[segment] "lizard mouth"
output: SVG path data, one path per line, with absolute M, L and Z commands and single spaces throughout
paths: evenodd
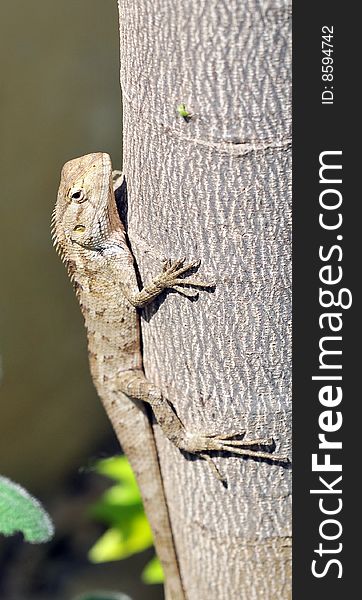
M 75 244 L 87 250 L 93 251 L 96 252 L 102 252 L 104 248 L 100 245 L 96 245 L 92 239 L 83 242 L 75 239 L 71 236 L 70 235 L 70 240 L 72 244 Z

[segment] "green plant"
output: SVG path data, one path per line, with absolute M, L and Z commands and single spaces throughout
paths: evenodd
M 192 117 L 191 113 L 189 112 L 184 103 L 182 103 L 178 105 L 176 109 L 179 116 L 183 118 L 187 123 Z
M 152 546 L 153 542 L 151 530 L 144 511 L 141 496 L 131 468 L 125 455 L 110 458 L 98 461 L 95 466 L 95 471 L 112 479 L 117 482 L 105 492 L 100 500 L 90 508 L 90 515 L 97 520 L 108 525 L 108 528 L 89 551 L 89 559 L 95 563 L 124 559 L 132 555 L 143 551 Z M 161 564 L 155 556 L 145 567 L 141 576 L 143 581 L 150 584 L 163 582 L 163 574 Z
M 32 543 L 40 543 L 49 541 L 52 537 L 54 533 L 53 525 L 49 516 L 38 501 L 27 492 L 24 488 L 5 477 L 0 476 L 0 533 L 8 536 L 21 531 L 25 540 Z
M 122 593 L 116 592 L 111 592 L 100 590 L 102 591 L 96 591 L 88 592 L 76 597 L 74 600 L 132 600 L 129 596 Z

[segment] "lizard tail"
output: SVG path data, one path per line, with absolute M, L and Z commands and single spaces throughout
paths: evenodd
M 117 396 L 107 401 L 103 394 L 103 401 L 106 411 L 123 449 L 129 460 L 136 477 L 142 496 L 147 517 L 152 528 L 156 551 L 162 565 L 165 577 L 165 594 L 166 600 L 186 600 L 180 573 L 167 506 L 152 428 L 143 403 L 133 402 L 118 392 Z

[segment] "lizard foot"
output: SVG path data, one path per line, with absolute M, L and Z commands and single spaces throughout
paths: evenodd
M 186 259 L 185 257 L 174 261 L 168 260 L 164 261 L 163 271 L 160 277 L 166 288 L 173 288 L 187 296 L 193 297 L 196 293 L 179 287 L 185 285 L 200 287 L 205 287 L 210 288 L 216 285 L 213 283 L 202 281 L 191 278 L 184 278 L 180 276 L 191 270 L 197 269 L 200 265 L 200 260 L 193 261 L 184 265 Z
M 205 435 L 189 434 L 186 433 L 183 442 L 182 447 L 185 451 L 196 454 L 206 460 L 212 469 L 217 478 L 224 482 L 224 480 L 211 458 L 207 453 L 211 451 L 226 452 L 230 454 L 234 454 L 256 459 L 261 459 L 271 461 L 276 463 L 289 464 L 289 460 L 287 456 L 273 453 L 275 446 L 274 438 L 258 438 L 247 440 L 243 439 L 244 433 L 220 435 L 216 434 Z M 266 450 L 254 449 L 260 447 Z

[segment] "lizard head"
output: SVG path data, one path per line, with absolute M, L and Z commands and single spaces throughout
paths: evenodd
M 56 247 L 64 261 L 75 261 L 81 248 L 85 251 L 97 252 L 102 250 L 107 244 L 110 234 L 121 226 L 114 199 L 112 180 L 112 168 L 110 156 L 104 153 L 93 153 L 69 161 L 63 166 L 56 205 L 52 217 L 52 236 Z

